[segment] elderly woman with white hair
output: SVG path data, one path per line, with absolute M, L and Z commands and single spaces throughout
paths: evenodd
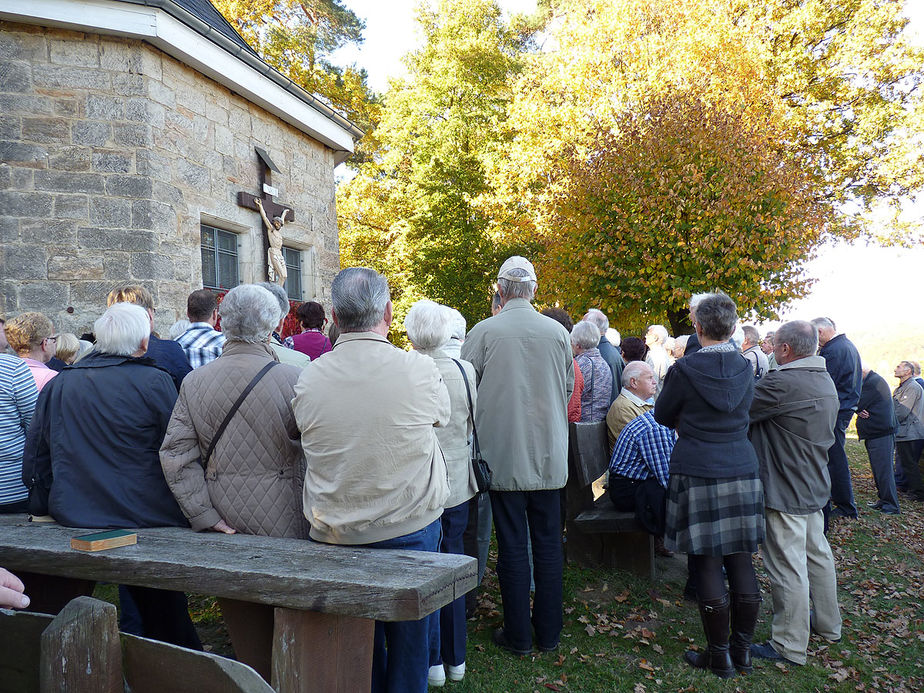
M 451 416 L 448 425 L 435 429 L 445 459 L 449 478 L 450 494 L 441 517 L 442 534 L 441 553 L 463 554 L 463 535 L 468 521 L 469 501 L 478 492 L 472 468 L 469 440 L 472 433 L 474 408 L 477 403 L 477 386 L 475 369 L 469 362 L 451 356 L 447 350 L 457 319 L 452 309 L 428 300 L 420 300 L 412 306 L 404 322 L 408 337 L 416 350 L 431 357 L 435 362 L 449 393 L 451 405 Z M 431 640 L 429 683 L 442 686 L 447 676 L 454 681 L 461 680 L 465 673 L 466 638 L 465 597 L 461 596 L 442 608 L 439 617 L 440 637 L 438 646 Z
M 136 528 L 188 525 L 164 479 L 157 452 L 163 439 L 177 395 L 172 378 L 145 356 L 150 334 L 149 314 L 142 307 L 127 303 L 115 303 L 95 323 L 96 349 L 46 383 L 27 434 L 23 463 L 23 477 L 30 485 L 30 512 L 35 515 L 52 515 L 61 525 L 84 528 Z M 201 650 L 201 645 L 188 615 L 185 594 L 140 587 L 127 587 L 141 615 L 143 636 Z M 92 589 L 92 583 L 21 574 L 36 611 L 56 612 L 72 597 Z
M 228 292 L 218 309 L 226 342 L 220 357 L 188 374 L 183 383 L 159 454 L 165 478 L 193 529 L 307 539 L 308 525 L 303 513 L 302 494 L 304 459 L 291 402 L 301 368 L 279 362 L 268 340 L 280 319 L 281 306 L 273 294 L 258 285 L 241 285 Z M 271 659 L 272 608 L 222 599 L 220 603 L 238 656 L 269 680 Z M 246 390 L 243 401 L 234 406 Z
M 571 342 L 575 360 L 581 371 L 584 381 L 584 386 L 581 397 L 581 422 L 596 422 L 604 420 L 612 400 L 613 383 L 611 370 L 599 351 L 600 332 L 598 326 L 584 319 L 573 326 L 571 333 Z

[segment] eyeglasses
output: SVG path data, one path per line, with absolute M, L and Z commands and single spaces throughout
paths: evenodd
M 57 335 L 54 335 L 47 337 L 42 341 L 49 341 L 55 343 L 56 343 L 57 339 Z

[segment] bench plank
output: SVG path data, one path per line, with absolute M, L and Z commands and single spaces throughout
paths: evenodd
M 88 531 L 51 524 L 28 523 L 22 515 L 0 516 L 0 564 L 9 569 L 198 593 L 296 609 L 387 621 L 418 620 L 466 593 L 477 584 L 477 560 L 466 556 L 414 551 L 365 549 L 321 544 L 305 540 L 262 537 L 242 534 L 196 533 L 184 528 L 138 529 L 138 544 L 91 554 L 70 549 L 70 538 Z
M 49 615 L 0 609 L 0 693 L 39 693 L 40 644 L 42 634 L 52 621 L 53 617 Z
M 569 439 L 571 450 L 572 469 L 577 476 L 576 480 L 580 488 L 591 486 L 607 470 L 611 454 L 608 443 L 606 423 L 602 422 L 573 423 L 569 424 Z
M 574 520 L 575 524 L 584 532 L 593 533 L 615 533 L 639 531 L 644 532 L 645 530 L 637 520 L 634 512 L 620 512 L 614 509 L 608 499 L 603 499 L 606 503 L 598 503 L 591 509 L 581 512 Z

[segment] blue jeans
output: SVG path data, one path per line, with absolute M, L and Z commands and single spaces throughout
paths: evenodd
M 835 441 L 828 451 L 828 468 L 831 484 L 831 513 L 854 518 L 859 515 L 854 500 L 850 470 L 845 450 L 846 430 L 854 414 L 853 410 L 843 410 L 838 413 L 834 431 Z
M 864 440 L 871 468 L 878 491 L 878 499 L 881 504 L 881 511 L 889 513 L 899 513 L 899 507 L 895 482 L 893 460 L 895 445 L 894 435 L 888 435 Z
M 532 644 L 531 624 L 535 632 L 537 644 L 543 648 L 553 648 L 558 645 L 563 623 L 562 600 L 562 580 L 563 560 L 560 519 L 560 489 L 533 491 L 490 491 L 498 549 L 497 572 L 500 584 L 504 615 L 504 630 L 508 642 L 519 649 L 530 649 Z M 531 540 L 535 591 L 532 613 L 530 617 L 530 572 L 527 549 Z
M 465 596 L 463 595 L 441 608 L 439 615 L 439 628 L 435 639 L 431 642 L 429 663 L 432 666 L 444 663 L 454 666 L 464 663 L 466 658 L 466 639 Z M 463 555 L 463 534 L 467 526 L 470 502 L 466 501 L 461 504 L 444 510 L 440 520 L 442 529 L 441 553 Z
M 438 628 L 438 614 L 432 614 L 418 621 L 388 622 L 376 621 L 374 641 L 372 675 L 372 693 L 426 693 L 429 664 L 429 644 L 431 637 L 431 628 Z M 441 527 L 438 519 L 422 529 L 400 537 L 364 545 L 365 548 L 417 550 L 439 552 Z

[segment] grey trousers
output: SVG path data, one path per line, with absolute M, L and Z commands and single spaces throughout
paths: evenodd
M 868 454 L 870 465 L 878 492 L 878 498 L 883 512 L 892 513 L 900 512 L 895 482 L 894 467 L 894 458 L 895 444 L 894 435 L 889 435 L 865 439 L 864 443 Z

